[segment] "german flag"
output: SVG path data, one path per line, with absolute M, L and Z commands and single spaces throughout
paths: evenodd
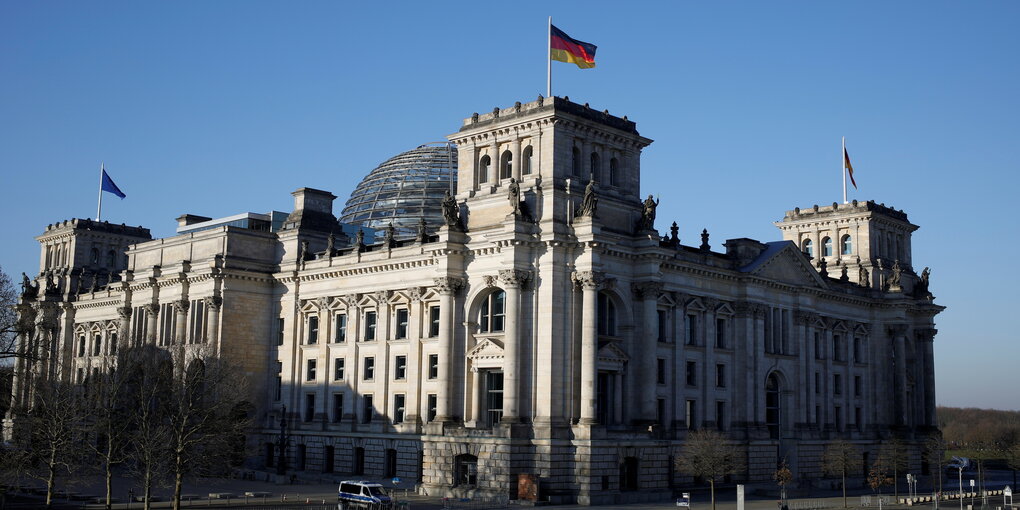
M 855 189 L 858 189 L 854 178 L 852 165 L 851 165 L 849 157 L 845 147 L 843 148 L 844 156 L 844 163 L 845 167 L 848 172 L 851 182 Z M 844 185 L 845 187 L 845 180 Z
M 592 44 L 574 39 L 570 37 L 555 26 L 550 25 L 550 59 L 575 64 L 580 68 L 584 69 L 596 67 L 594 59 L 597 47 Z

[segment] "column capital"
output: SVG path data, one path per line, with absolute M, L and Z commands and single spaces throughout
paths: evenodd
M 499 270 L 498 276 L 501 283 L 506 286 L 519 288 L 527 284 L 527 282 L 531 280 L 532 274 L 530 271 L 514 269 L 506 269 L 502 270 Z
M 182 314 L 186 314 L 190 307 L 190 302 L 186 299 L 182 299 L 173 301 L 173 305 L 177 313 Z
M 158 314 L 159 308 L 157 304 L 150 303 L 142 306 L 142 308 L 148 316 L 154 316 Z
M 129 319 L 132 314 L 132 307 L 128 306 L 117 307 L 118 316 L 122 319 Z
M 213 296 L 211 297 L 205 298 L 204 302 L 206 307 L 212 311 L 218 311 L 222 304 L 222 298 L 218 296 Z
M 427 290 L 423 287 L 414 286 L 408 289 L 407 293 L 411 301 L 421 301 Z
M 603 286 L 606 280 L 605 273 L 596 271 L 574 271 L 571 275 L 572 280 L 575 284 L 580 286 L 585 289 L 592 290 L 598 290 Z
M 938 330 L 934 328 L 923 328 L 914 330 L 919 340 L 927 342 L 933 342 L 935 334 L 937 334 Z
M 805 311 L 795 310 L 793 313 L 795 323 L 805 325 L 809 324 L 817 316 L 814 313 Z
M 647 300 L 648 299 L 657 299 L 663 288 L 663 284 L 661 282 L 653 281 L 645 281 L 639 282 L 632 283 L 631 289 L 637 296 Z
M 381 290 L 374 293 L 374 296 L 377 302 L 381 305 L 388 304 L 389 300 L 393 293 L 391 290 Z
M 464 286 L 464 279 L 457 277 L 438 277 L 434 279 L 435 287 L 440 294 L 455 294 L 458 290 Z

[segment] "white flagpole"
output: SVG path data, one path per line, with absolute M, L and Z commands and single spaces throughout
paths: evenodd
M 99 195 L 97 213 L 96 220 L 97 222 L 101 221 L 102 194 L 103 174 L 105 171 L 105 163 L 101 163 L 100 183 L 99 190 Z
M 547 92 L 546 97 L 548 98 L 552 96 L 551 91 L 551 25 L 551 16 L 549 16 L 548 21 L 547 46 L 546 52 L 547 56 Z
M 845 135 L 842 139 L 842 151 L 841 155 L 842 177 L 843 199 L 843 205 L 848 203 L 847 199 L 846 170 L 846 158 L 845 139 Z

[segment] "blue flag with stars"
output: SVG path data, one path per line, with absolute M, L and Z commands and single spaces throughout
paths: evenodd
M 122 199 L 126 197 L 126 196 L 112 180 L 105 171 L 103 168 L 102 173 L 102 183 L 101 190 L 114 194 Z

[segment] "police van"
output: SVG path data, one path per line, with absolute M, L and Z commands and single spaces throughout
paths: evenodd
M 393 504 L 392 500 L 386 493 L 381 484 L 365 481 L 342 481 L 340 485 L 338 494 L 339 506 L 341 510 L 352 509 L 389 509 L 393 508 Z

